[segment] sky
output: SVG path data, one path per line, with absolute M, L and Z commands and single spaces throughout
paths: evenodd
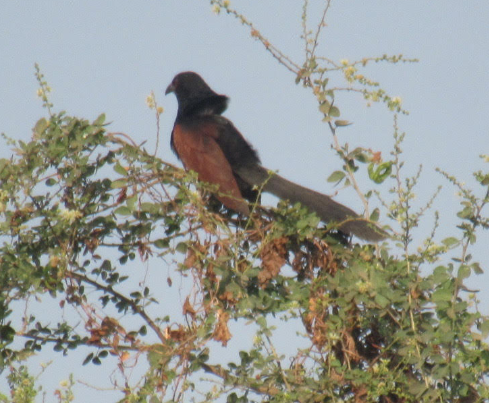
M 206 0 L 109 0 L 103 1 L 31 0 L 23 3 L 3 1 L 0 8 L 0 131 L 15 139 L 29 140 L 34 123 L 46 113 L 36 95 L 38 86 L 34 76 L 34 63 L 38 63 L 53 90 L 51 97 L 55 110 L 92 120 L 105 112 L 112 131 L 125 132 L 151 150 L 155 148 L 156 128 L 154 114 L 146 105 L 145 99 L 153 90 L 164 111 L 161 117 L 161 139 L 158 154 L 164 161 L 179 164 L 168 146 L 176 108 L 175 96 L 164 97 L 164 90 L 177 72 L 191 70 L 198 72 L 216 92 L 228 95 L 232 99 L 226 115 L 258 150 L 265 166 L 296 182 L 328 194 L 338 190 L 325 181 L 330 173 L 342 167 L 331 147 L 331 136 L 318 111 L 316 102 L 311 92 L 295 84 L 295 77 L 267 53 L 262 45 L 237 20 L 223 12 L 217 16 Z M 430 1 L 338 0 L 332 2 L 318 49 L 319 54 L 334 60 L 352 60 L 388 54 L 420 59 L 418 63 L 393 65 L 383 64 L 370 67 L 361 73 L 379 82 L 390 95 L 401 97 L 409 115 L 399 117 L 399 128 L 407 135 L 403 145 L 406 175 L 412 175 L 423 165 L 415 207 L 424 206 L 439 185 L 444 185 L 434 207 L 440 211 L 441 223 L 437 239 L 458 235 L 456 229 L 459 200 L 455 190 L 434 168 L 441 168 L 471 187 L 476 186 L 471 173 L 488 167 L 477 156 L 489 153 L 488 113 L 489 87 L 487 76 L 489 69 L 489 3 L 484 0 L 464 2 L 434 0 Z M 295 0 L 233 0 L 230 4 L 244 14 L 271 43 L 301 65 L 304 57 L 301 22 L 302 2 Z M 382 105 L 367 106 L 361 97 L 348 93 L 337 98 L 343 117 L 354 124 L 338 131 L 340 142 L 381 151 L 387 160 L 393 144 L 393 115 Z M 468 281 L 481 291 L 481 310 L 489 314 L 489 292 L 480 284 L 489 284 L 489 273 Z M 433 226 L 432 211 L 424 219 L 414 236 L 413 252 Z M 483 233 L 473 254 L 487 269 L 489 261 L 485 251 L 489 236 Z M 337 195 L 337 200 L 361 211 L 361 204 L 352 191 L 344 190 Z M 310 29 L 319 21 L 323 1 L 310 0 Z M 9 149 L 5 146 L 0 148 L 0 157 L 9 156 Z M 376 185 L 361 180 L 364 190 Z M 388 197 L 387 186 L 376 188 Z M 379 221 L 388 222 L 384 213 Z

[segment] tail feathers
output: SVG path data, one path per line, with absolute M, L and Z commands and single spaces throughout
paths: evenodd
M 376 242 L 386 238 L 387 234 L 373 223 L 361 217 L 349 208 L 335 201 L 331 198 L 325 195 L 294 183 L 276 174 L 270 175 L 267 169 L 259 165 L 253 165 L 241 167 L 235 171 L 243 180 L 253 186 L 263 187 L 264 191 L 271 193 L 283 200 L 288 200 L 293 203 L 298 202 L 315 212 L 324 222 L 337 222 L 342 224 L 339 227 L 340 230 L 347 232 L 367 241 Z

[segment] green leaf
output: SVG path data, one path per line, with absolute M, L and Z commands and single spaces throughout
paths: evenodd
M 128 175 L 128 171 L 118 162 L 117 162 L 114 167 L 114 171 L 119 174 L 123 176 L 127 176 Z
M 462 280 L 469 277 L 471 273 L 471 269 L 470 266 L 465 265 L 461 265 L 458 271 L 458 273 L 457 278 L 461 280 Z
M 351 160 L 352 159 L 354 159 L 358 161 L 363 163 L 367 162 L 368 159 L 365 152 L 365 149 L 361 147 L 358 147 L 348 153 L 347 157 Z
M 160 249 L 165 249 L 169 247 L 169 240 L 166 238 L 161 238 L 163 239 L 159 239 L 155 241 L 154 242 L 154 246 Z
M 256 320 L 257 325 L 261 327 L 262 329 L 267 328 L 267 321 L 265 317 L 263 316 L 259 316 Z
M 409 393 L 410 393 L 416 396 L 420 396 L 426 391 L 427 387 L 423 382 L 415 381 L 417 380 L 412 380 L 409 385 Z
M 141 210 L 145 212 L 147 212 L 151 214 L 157 214 L 160 210 L 160 205 L 158 204 L 146 202 L 142 203 L 141 204 Z
M 456 318 L 456 314 L 454 309 L 451 307 L 447 309 L 446 308 L 445 312 L 447 316 L 451 319 L 455 319 Z
M 433 273 L 433 277 L 436 283 L 440 284 L 446 281 L 450 278 L 447 267 L 443 266 L 439 266 L 435 268 Z
M 451 290 L 446 288 L 440 288 L 433 293 L 432 298 L 435 303 L 442 302 L 447 302 L 451 301 L 453 294 Z
M 238 397 L 236 393 L 234 392 L 227 396 L 226 403 L 238 403 Z
M 473 217 L 474 215 L 473 208 L 470 206 L 466 206 L 463 210 L 457 213 L 457 216 L 460 218 L 465 219 L 469 219 Z
M 389 299 L 379 294 L 376 294 L 374 298 L 375 302 L 382 308 L 383 308 L 387 307 L 390 303 Z
M 118 215 L 120 215 L 127 216 L 132 214 L 132 211 L 126 206 L 121 206 L 116 209 L 115 209 L 114 213 Z
M 347 120 L 335 120 L 335 122 L 334 122 L 337 127 L 341 127 L 348 126 L 352 124 L 353 124 L 353 123 Z
M 82 364 L 83 365 L 85 365 L 89 363 L 92 359 L 94 355 L 94 353 L 89 353 L 91 354 L 88 354 L 86 358 L 84 360 Z
M 481 320 L 479 327 L 483 337 L 486 338 L 489 336 L 489 319 L 483 319 L 485 320 Z
M 15 330 L 10 326 L 6 325 L 1 325 L 0 328 L 0 339 L 1 339 L 3 343 L 8 344 L 12 342 L 14 338 L 15 334 Z
M 354 158 L 359 162 L 364 163 L 365 163 L 369 160 L 368 159 L 367 155 L 363 152 L 359 153 L 357 153 Z
M 179 253 L 185 254 L 187 252 L 188 248 L 187 244 L 183 242 L 180 242 L 176 247 L 176 251 L 181 252 Z
M 330 110 L 331 108 L 331 104 L 329 103 L 330 102 L 326 100 L 322 102 L 319 107 L 320 112 L 321 112 L 325 115 L 329 115 Z
M 300 220 L 296 223 L 296 227 L 299 229 L 303 229 L 307 227 L 309 223 L 309 220 L 306 218 Z
M 340 115 L 340 110 L 335 106 L 331 106 L 330 110 L 329 111 L 329 116 L 334 117 L 339 117 Z
M 111 186 L 113 189 L 125 187 L 127 184 L 127 180 L 123 179 L 117 179 L 119 180 L 112 181 Z
M 375 209 L 374 209 L 370 216 L 370 220 L 376 222 L 379 220 L 380 212 L 381 211 L 377 208 Z
M 456 247 L 460 245 L 460 240 L 454 237 L 450 237 L 443 239 L 441 242 L 450 249 Z
M 106 119 L 106 115 L 103 113 L 102 114 L 97 117 L 97 118 L 93 123 L 93 125 L 102 126 L 104 123 Z
M 392 170 L 392 163 L 393 162 L 389 161 L 381 164 L 375 169 L 374 170 L 375 165 L 374 163 L 370 163 L 368 167 L 368 170 L 369 178 L 378 184 L 382 183 L 391 174 Z
M 319 224 L 321 221 L 320 217 L 319 217 L 315 214 L 310 214 L 309 217 L 309 226 L 313 228 L 316 228 Z
M 48 127 L 49 123 L 45 118 L 40 118 L 42 119 L 39 119 L 34 127 L 33 131 L 39 136 L 43 134 L 47 127 Z
M 489 174 L 485 175 L 480 179 L 480 181 L 481 185 L 485 186 L 489 185 Z
M 338 183 L 347 175 L 342 171 L 335 171 L 327 178 L 327 182 L 333 182 Z
M 126 200 L 126 204 L 128 208 L 132 211 L 134 210 L 134 207 L 136 202 L 138 198 L 138 195 L 136 194 Z
M 4 173 L 4 169 L 9 165 L 10 165 L 10 161 L 7 159 L 3 158 L 1 159 L 0 160 L 0 173 Z
M 484 273 L 484 270 L 483 270 L 478 262 L 475 262 L 470 265 L 470 266 L 474 273 L 479 275 Z

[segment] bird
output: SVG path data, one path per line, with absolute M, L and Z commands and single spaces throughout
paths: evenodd
M 229 98 L 212 90 L 200 75 L 189 70 L 176 75 L 166 89 L 165 94 L 175 93 L 178 108 L 171 136 L 171 148 L 182 162 L 185 169 L 195 171 L 200 181 L 218 185 L 217 199 L 226 207 L 245 216 L 249 216 L 250 208 L 247 201 L 257 202 L 258 189 L 272 194 L 291 203 L 299 203 L 318 215 L 321 220 L 326 223 L 334 222 L 338 224 L 337 229 L 348 234 L 370 242 L 378 242 L 388 237 L 387 233 L 374 223 L 360 216 L 353 210 L 335 201 L 331 197 L 292 182 L 269 170 L 262 165 L 258 153 L 238 130 L 231 121 L 222 115 L 229 103 Z

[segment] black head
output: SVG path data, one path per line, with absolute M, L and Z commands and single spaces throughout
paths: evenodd
M 176 96 L 179 106 L 178 115 L 181 117 L 196 114 L 222 114 L 227 107 L 228 101 L 228 97 L 218 94 L 212 90 L 202 78 L 196 72 L 183 72 L 176 75 L 165 91 L 165 95 L 173 92 Z

